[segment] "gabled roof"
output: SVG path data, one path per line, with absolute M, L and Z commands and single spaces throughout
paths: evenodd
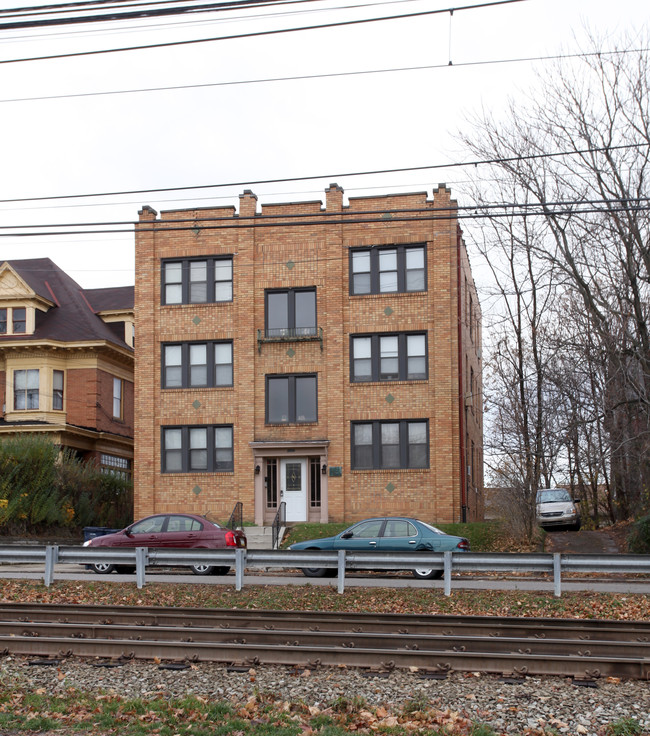
M 67 274 L 48 258 L 13 260 L 5 262 L 26 285 L 38 296 L 54 305 L 46 313 L 38 311 L 34 335 L 20 335 L 19 340 L 34 341 L 45 339 L 67 342 L 78 341 L 106 341 L 123 348 L 128 346 L 116 334 L 96 313 L 105 309 L 122 309 L 126 311 L 133 308 L 134 287 L 120 287 L 113 289 L 100 289 L 84 290 Z M 6 339 L 17 339 L 18 336 L 8 335 Z M 14 292 L 12 302 L 20 295 Z M 29 294 L 25 292 L 25 297 L 29 299 Z

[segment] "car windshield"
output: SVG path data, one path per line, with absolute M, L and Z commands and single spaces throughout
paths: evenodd
M 445 533 L 441 530 L 432 525 L 427 523 L 420 520 L 418 520 L 418 522 L 428 529 L 439 535 L 444 535 Z
M 546 489 L 538 491 L 537 496 L 537 503 L 544 504 L 542 503 L 563 502 L 571 502 L 571 497 L 568 491 L 564 489 Z

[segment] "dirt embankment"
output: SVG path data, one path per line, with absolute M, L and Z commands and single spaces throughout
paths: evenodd
M 618 525 L 598 530 L 564 531 L 558 531 L 548 532 L 545 536 L 544 548 L 546 552 L 571 553 L 592 553 L 615 554 L 619 552 L 626 552 L 626 539 L 629 530 L 628 526 Z

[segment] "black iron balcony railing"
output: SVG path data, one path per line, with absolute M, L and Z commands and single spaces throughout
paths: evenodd
M 275 328 L 262 330 L 258 330 L 258 350 L 261 354 L 261 348 L 263 343 L 284 342 L 320 341 L 321 352 L 323 349 L 323 331 L 321 327 L 301 327 L 299 328 Z

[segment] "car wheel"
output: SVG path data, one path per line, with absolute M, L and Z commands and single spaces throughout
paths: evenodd
M 573 531 L 579 531 L 581 527 L 581 521 L 578 521 L 571 527 Z
M 106 563 L 94 563 L 90 565 L 92 570 L 96 573 L 101 574 L 107 574 L 112 572 L 116 569 L 115 565 Z
M 124 565 L 119 565 L 115 567 L 117 574 L 131 574 L 135 573 L 136 569 L 134 566 Z
M 201 564 L 195 565 L 190 566 L 192 573 L 196 575 L 211 575 L 215 569 L 214 566 L 209 565 L 205 564 Z
M 217 566 L 219 567 L 214 567 L 213 572 L 214 575 L 226 575 L 230 572 L 230 567 L 228 566 Z
M 413 576 L 417 579 L 442 579 L 444 570 L 437 569 L 421 568 L 417 568 L 412 570 Z
M 308 577 L 318 578 L 327 576 L 328 568 L 302 568 L 302 571 L 305 576 Z

